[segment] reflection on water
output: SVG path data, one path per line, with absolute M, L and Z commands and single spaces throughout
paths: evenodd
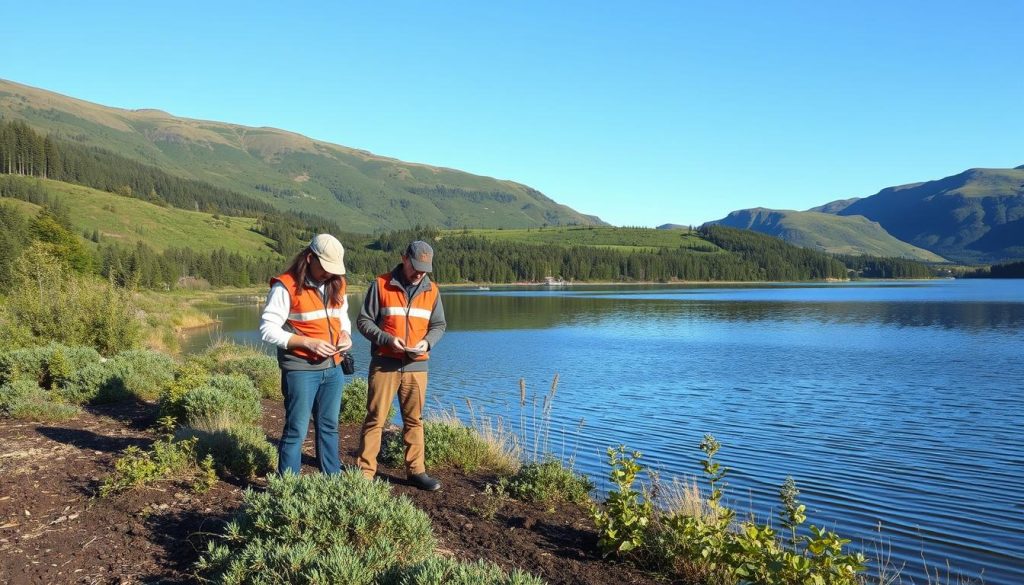
M 921 548 L 934 560 L 975 575 L 984 567 L 985 583 L 1024 583 L 1024 334 L 1024 281 L 942 281 L 925 283 L 797 286 L 673 287 L 574 287 L 558 291 L 509 289 L 484 292 L 448 290 L 444 296 L 450 331 L 433 353 L 430 404 L 465 411 L 465 397 L 489 413 L 519 423 L 518 379 L 525 378 L 531 392 L 543 394 L 556 371 L 561 379 L 553 413 L 555 452 L 576 457 L 577 465 L 605 488 L 604 449 L 623 442 L 644 452 L 644 460 L 667 475 L 700 473 L 698 443 L 706 431 L 723 441 L 722 462 L 735 469 L 729 480 L 732 503 L 766 519 L 773 509 L 778 486 L 788 474 L 797 479 L 812 522 L 824 523 L 857 540 L 874 538 L 880 522 L 907 574 L 921 578 Z M 223 327 L 192 339 L 194 351 L 220 336 L 255 343 L 258 305 L 222 311 Z M 367 343 L 356 335 L 358 363 L 365 373 Z

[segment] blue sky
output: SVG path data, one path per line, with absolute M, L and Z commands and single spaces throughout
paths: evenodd
M 44 10 L 24 2 L 8 4 L 0 17 L 0 77 L 106 105 L 127 108 L 158 108 L 180 116 L 279 128 L 405 160 L 439 165 L 526 183 L 558 201 L 617 225 L 698 224 L 744 207 L 803 209 L 836 199 L 873 194 L 883 187 L 949 176 L 971 167 L 1009 167 L 1024 164 L 1024 77 L 1019 73 L 1024 49 L 1024 2 L 867 1 L 861 2 L 705 2 L 391 2 L 197 3 L 46 2 Z

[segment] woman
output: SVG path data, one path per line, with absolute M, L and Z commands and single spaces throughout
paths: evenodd
M 260 329 L 262 339 L 278 347 L 277 357 L 282 374 L 282 388 L 286 416 L 279 448 L 278 473 L 299 473 L 301 468 L 301 449 L 306 436 L 311 415 L 314 419 L 317 460 L 322 473 L 339 473 L 341 469 L 339 455 L 338 422 L 344 378 L 341 366 L 342 354 L 351 347 L 351 323 L 347 313 L 345 270 L 343 262 L 344 249 L 336 238 L 328 234 L 319 234 L 296 256 L 283 274 L 271 279 L 271 289 L 261 318 Z

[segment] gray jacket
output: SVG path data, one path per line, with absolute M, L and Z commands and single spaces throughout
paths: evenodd
M 379 368 L 388 371 L 402 370 L 407 372 L 420 371 L 428 371 L 428 360 L 418 361 L 377 356 L 377 347 L 389 345 L 395 337 L 381 330 L 379 324 L 381 320 L 377 279 L 374 279 L 368 290 L 356 321 L 357 330 L 371 342 L 371 358 L 370 369 Z M 446 320 L 440 295 L 439 294 L 432 310 L 425 338 L 428 344 L 428 349 L 432 349 L 441 338 L 446 330 Z M 391 283 L 405 289 L 408 304 L 431 284 L 429 276 L 425 275 L 418 286 L 405 283 L 401 273 L 402 265 L 398 265 L 391 273 Z

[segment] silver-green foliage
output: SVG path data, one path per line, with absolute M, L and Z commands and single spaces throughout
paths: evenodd
M 121 386 L 126 394 L 146 400 L 155 400 L 165 388 L 173 381 L 176 365 L 173 359 L 165 354 L 148 350 L 128 350 L 118 354 L 109 362 L 111 372 L 120 379 Z
M 278 456 L 277 451 L 269 441 L 261 428 L 254 426 L 239 426 L 225 429 L 203 430 L 185 426 L 176 433 L 176 437 L 186 440 L 194 438 L 197 442 L 196 450 L 199 457 L 210 456 L 219 475 L 231 475 L 245 479 L 266 474 L 276 468 Z
M 246 425 L 253 425 L 259 422 L 261 414 L 261 405 L 259 392 L 247 377 L 236 374 L 211 376 L 208 384 L 192 389 L 185 394 L 182 401 L 185 425 L 205 428 L 217 427 L 224 428 Z
M 279 400 L 282 398 L 281 392 L 280 371 L 276 359 L 272 357 L 253 350 L 252 353 L 246 354 L 219 363 L 212 367 L 214 371 L 225 374 L 239 374 L 248 377 L 259 391 L 263 398 Z
M 431 557 L 436 543 L 427 516 L 404 497 L 394 497 L 383 482 L 365 480 L 359 472 L 354 470 L 335 475 L 321 474 L 272 476 L 265 491 L 246 491 L 243 511 L 227 526 L 224 536 L 211 542 L 197 565 L 200 572 L 214 582 L 229 584 L 281 584 L 326 583 L 371 584 L 386 571 L 419 563 Z
M 0 414 L 16 419 L 54 422 L 67 420 L 76 416 L 81 411 L 77 406 L 53 400 L 51 393 L 38 386 L 35 381 L 22 379 L 9 382 L 0 386 Z
M 479 560 L 475 562 L 462 562 L 449 558 L 433 557 L 386 580 L 385 583 L 396 585 L 543 585 L 544 581 L 534 576 L 517 569 L 508 574 L 496 565 Z

